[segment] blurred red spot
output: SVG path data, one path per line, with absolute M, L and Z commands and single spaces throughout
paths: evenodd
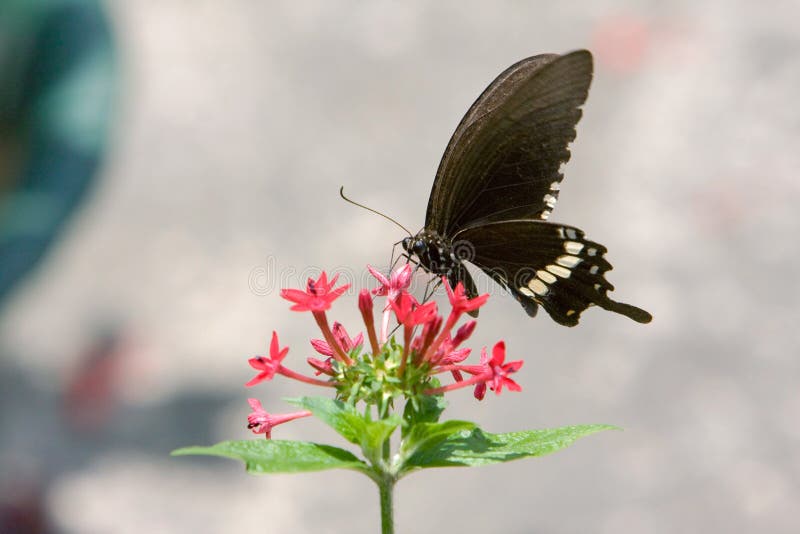
M 88 431 L 100 428 L 107 423 L 117 407 L 118 384 L 127 350 L 121 330 L 114 328 L 97 334 L 94 340 L 79 358 L 79 362 L 66 383 L 63 393 L 63 405 L 67 421 L 74 430 Z
M 595 28 L 592 38 L 592 49 L 599 64 L 624 75 L 639 69 L 644 59 L 650 37 L 650 31 L 644 20 L 636 16 L 627 14 L 608 17 L 600 21 Z

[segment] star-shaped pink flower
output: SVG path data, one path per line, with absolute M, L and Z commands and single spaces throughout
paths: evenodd
M 389 302 L 397 317 L 398 322 L 407 327 L 412 327 L 418 325 L 427 323 L 435 319 L 437 315 L 437 307 L 436 303 L 432 301 L 425 304 L 421 304 L 409 293 L 404 291 L 399 294 L 396 300 L 390 300 Z
M 466 294 L 463 284 L 459 281 L 454 289 L 451 289 L 447 279 L 443 277 L 443 285 L 445 286 L 452 309 L 452 314 L 459 317 L 462 313 L 469 312 L 476 310 L 484 304 L 489 298 L 489 294 L 484 294 L 470 299 Z
M 388 278 L 371 266 L 367 266 L 370 273 L 377 279 L 381 286 L 372 291 L 375 295 L 386 296 L 386 302 L 383 309 L 380 332 L 381 336 L 380 338 L 381 342 L 386 342 L 388 335 L 389 323 L 392 307 L 392 303 L 410 286 L 412 272 L 410 264 L 406 264 L 392 272 Z
M 303 311 L 322 312 L 329 309 L 332 302 L 344 293 L 350 286 L 349 284 L 333 289 L 339 275 L 334 276 L 329 282 L 327 279 L 327 274 L 323 271 L 317 280 L 308 279 L 306 291 L 294 289 L 285 289 L 281 290 L 281 296 L 285 299 L 296 304 L 290 308 L 294 311 Z
M 267 358 L 260 356 L 255 357 L 248 360 L 249 364 L 255 369 L 261 372 L 244 385 L 249 387 L 255 385 L 263 381 L 269 381 L 279 372 L 282 366 L 281 363 L 289 351 L 288 346 L 280 350 L 277 333 L 273 330 L 272 339 L 270 345 L 270 356 Z
M 367 267 L 370 273 L 377 279 L 381 286 L 373 290 L 372 293 L 379 296 L 388 296 L 390 300 L 394 300 L 400 291 L 407 289 L 410 285 L 412 272 L 411 265 L 407 263 L 390 274 L 389 279 L 376 269 L 369 265 Z
M 481 401 L 485 395 L 487 385 L 492 390 L 499 396 L 504 386 L 511 391 L 521 391 L 522 387 L 508 376 L 518 371 L 522 366 L 524 362 L 520 360 L 504 363 L 505 355 L 505 345 L 504 341 L 498 341 L 492 349 L 492 355 L 489 359 L 485 347 L 482 351 L 480 365 L 484 367 L 484 372 L 485 378 L 475 386 L 474 397 Z

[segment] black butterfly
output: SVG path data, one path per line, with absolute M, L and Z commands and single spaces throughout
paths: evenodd
M 477 295 L 475 285 L 463 262 L 468 261 L 479 267 L 514 295 L 529 315 L 534 316 L 540 304 L 556 322 L 568 326 L 576 326 L 583 311 L 594 304 L 642 323 L 650 322 L 652 316 L 642 309 L 609 299 L 607 293 L 614 288 L 603 276 L 613 267 L 603 258 L 606 248 L 585 238 L 582 231 L 574 227 L 546 222 L 557 201 L 562 174 L 559 167 L 571 157 L 567 146 L 576 136 L 575 127 L 581 116 L 580 108 L 586 100 L 592 76 L 592 56 L 587 50 L 579 50 L 565 55 L 547 54 L 527 58 L 506 69 L 488 86 L 468 111 L 456 129 L 444 153 L 431 191 L 424 228 L 415 236 L 404 239 L 402 244 L 407 253 L 417 257 L 422 267 L 433 274 L 446 276 L 451 287 L 462 281 L 469 296 Z

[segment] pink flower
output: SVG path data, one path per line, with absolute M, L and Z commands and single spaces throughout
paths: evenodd
M 453 339 L 453 346 L 456 347 L 465 341 L 471 336 L 475 329 L 477 325 L 477 321 L 472 320 L 462 325 L 457 331 L 456 335 Z
M 442 278 L 443 282 L 446 288 L 452 309 L 441 332 L 426 350 L 422 360 L 427 361 L 432 361 L 446 338 L 450 336 L 449 331 L 455 326 L 463 312 L 470 312 L 476 310 L 488 300 L 489 295 L 486 294 L 470 299 L 466 296 L 463 284 L 458 282 L 455 289 L 451 290 L 446 278 Z M 470 336 L 475 327 L 474 321 L 466 324 L 459 329 L 457 336 L 459 338 L 459 343 Z
M 470 312 L 476 310 L 484 304 L 489 298 L 489 294 L 484 294 L 471 299 L 466 295 L 464 287 L 462 283 L 458 282 L 455 288 L 451 289 L 447 279 L 443 277 L 443 285 L 445 286 L 452 308 L 452 314 L 458 316 L 465 312 Z
M 270 414 L 264 410 L 259 400 L 249 397 L 248 402 L 253 411 L 247 418 L 248 422 L 248 429 L 252 430 L 255 434 L 265 434 L 266 439 L 271 439 L 271 432 L 274 427 L 280 424 L 300 418 L 312 415 L 310 411 L 305 410 L 286 414 L 274 415 Z
M 433 340 L 438 333 L 442 326 L 443 321 L 442 317 L 437 315 L 434 319 L 424 323 L 422 331 L 419 335 L 416 336 L 412 342 L 411 349 L 415 351 L 422 357 Z
M 369 291 L 363 288 L 359 294 L 358 306 L 362 316 L 370 342 L 370 346 L 373 354 L 377 355 L 380 350 L 375 330 L 373 312 L 373 302 Z
M 456 332 L 456 336 L 452 340 L 446 338 L 437 352 L 433 357 L 433 361 L 438 365 L 454 365 L 462 362 L 467 359 L 472 350 L 466 348 L 462 349 L 456 348 L 470 337 L 475 330 L 475 326 L 479 323 L 476 321 L 471 321 L 463 324 Z M 460 382 L 464 379 L 458 369 L 452 369 L 453 378 L 456 382 Z
M 306 292 L 295 289 L 281 289 L 281 296 L 286 299 L 296 304 L 290 310 L 297 311 L 311 311 L 313 316 L 319 327 L 327 344 L 333 351 L 333 358 L 347 365 L 352 364 L 352 360 L 338 345 L 334 338 L 327 321 L 326 312 L 334 301 L 349 288 L 349 284 L 334 289 L 338 275 L 328 281 L 327 274 L 323 271 L 318 280 L 308 279 Z
M 330 375 L 333 375 L 331 359 L 335 357 L 334 351 L 326 341 L 318 339 L 312 339 L 310 342 L 313 348 L 321 355 L 328 357 L 324 362 L 315 358 L 307 358 L 309 365 L 315 368 L 317 376 L 322 373 Z M 332 337 L 336 340 L 339 347 L 343 353 L 348 353 L 355 348 L 363 345 L 363 334 L 359 334 L 352 340 L 343 326 L 339 322 L 334 322 L 332 330 Z
M 505 386 L 512 391 L 521 391 L 521 387 L 516 382 L 509 378 L 509 375 L 515 373 L 522 367 L 523 361 L 519 360 L 514 362 L 504 363 L 505 355 L 505 345 L 503 341 L 499 341 L 493 348 L 491 358 L 487 355 L 485 347 L 482 352 L 481 360 L 479 365 L 436 365 L 435 372 L 455 372 L 465 372 L 473 376 L 466 380 L 460 380 L 456 377 L 456 383 L 426 390 L 427 395 L 435 395 L 470 386 L 475 385 L 474 395 L 479 401 L 484 398 L 487 386 L 499 395 Z M 465 356 L 461 349 L 450 354 L 447 358 L 456 359 Z
M 457 331 L 455 337 L 451 338 L 449 332 L 444 332 L 441 343 L 435 353 L 431 357 L 430 362 L 436 365 L 451 365 L 464 360 L 469 353 L 470 349 L 457 349 L 458 346 L 471 336 L 475 329 L 476 325 L 476 321 L 469 321 L 460 327 Z
M 469 356 L 471 352 L 471 348 L 461 348 L 452 350 L 446 353 L 436 362 L 440 365 L 453 365 L 461 362 Z
M 363 315 L 367 315 L 371 316 L 373 312 L 373 303 L 372 298 L 370 295 L 370 291 L 366 289 L 362 289 L 359 295 L 358 306 Z
M 334 339 L 338 342 L 339 346 L 344 352 L 348 353 L 355 348 L 363 344 L 363 334 L 359 334 L 354 338 L 351 339 L 344 327 L 338 321 L 333 323 L 332 332 Z M 334 355 L 334 351 L 326 341 L 318 339 L 312 339 L 310 342 L 313 348 L 320 354 L 324 356 L 331 357 Z
M 353 338 L 350 337 L 342 324 L 338 322 L 334 322 L 332 330 L 334 337 L 339 343 L 340 347 L 346 352 L 349 352 L 357 347 L 360 347 L 363 343 L 363 334 L 360 333 Z
M 281 363 L 288 353 L 288 347 L 280 350 L 277 334 L 274 330 L 270 346 L 270 354 L 269 358 L 258 356 L 248 360 L 251 367 L 261 372 L 244 385 L 248 387 L 252 386 L 266 380 L 268 381 L 272 379 L 276 373 L 280 372 L 282 366 Z
M 398 322 L 407 327 L 410 327 L 431 322 L 437 317 L 437 307 L 436 303 L 432 301 L 425 304 L 421 304 L 411 295 L 403 290 L 396 299 L 389 302 L 397 317 Z
M 397 299 L 399 295 L 407 289 L 410 284 L 412 271 L 410 264 L 405 264 L 404 266 L 395 270 L 388 279 L 381 273 L 372 267 L 368 265 L 368 269 L 373 276 L 380 282 L 381 287 L 372 290 L 375 295 L 386 296 L 386 303 L 384 307 L 381 325 L 381 343 L 386 342 L 388 337 L 389 323 L 391 308 L 391 303 Z
M 430 360 L 431 364 L 437 367 L 450 369 L 453 377 L 456 382 L 462 381 L 463 377 L 457 365 L 468 357 L 472 350 L 468 348 L 456 349 L 461 341 L 457 332 L 456 338 L 451 339 L 449 333 L 446 335 L 439 348 Z M 464 327 L 458 330 L 460 332 Z
M 367 266 L 369 272 L 380 282 L 381 287 L 374 289 L 372 293 L 379 296 L 388 296 L 390 300 L 394 300 L 400 291 L 407 289 L 410 285 L 412 270 L 408 263 L 391 273 L 388 279 L 381 273 L 371 266 Z
M 315 375 L 325 374 L 331 376 L 334 374 L 332 363 L 332 357 L 327 359 L 323 361 L 312 357 L 307 358 L 308 364 L 315 369 Z
M 454 350 L 446 354 L 438 360 L 438 365 L 446 366 L 454 366 L 467 358 L 471 352 L 471 348 L 463 348 Z M 451 373 L 455 381 L 459 382 L 463 380 L 463 376 L 458 369 L 452 369 Z
M 388 301 L 397 316 L 397 320 L 404 326 L 404 340 L 402 357 L 398 371 L 398 376 L 402 376 L 405 370 L 409 354 L 413 343 L 412 336 L 413 328 L 418 325 L 423 324 L 428 324 L 438 319 L 435 302 L 430 302 L 422 305 L 411 295 L 405 291 L 401 291 L 395 300 Z
M 522 387 L 509 377 L 509 375 L 518 371 L 522 366 L 524 362 L 520 360 L 504 363 L 505 355 L 505 345 L 503 341 L 499 341 L 493 348 L 491 360 L 488 356 L 485 347 L 482 352 L 480 365 L 486 370 L 480 375 L 484 378 L 475 387 L 474 395 L 478 400 L 482 400 L 485 394 L 487 385 L 492 390 L 499 395 L 505 385 L 511 391 L 521 391 Z
M 255 385 L 263 381 L 268 381 L 273 379 L 276 374 L 280 374 L 299 381 L 314 385 L 329 387 L 335 387 L 336 383 L 334 382 L 318 380 L 313 378 L 302 375 L 283 366 L 282 362 L 288 353 L 289 349 L 288 347 L 280 349 L 277 334 L 274 331 L 270 345 L 270 356 L 267 358 L 260 356 L 249 359 L 249 364 L 255 369 L 260 370 L 259 374 L 245 384 L 248 387 Z
M 329 345 L 324 340 L 316 339 L 311 339 L 310 343 L 316 352 L 324 356 L 331 357 L 333 356 L 333 351 Z
M 307 288 L 305 292 L 297 289 L 285 289 L 281 290 L 281 296 L 285 299 L 296 304 L 290 308 L 294 311 L 302 311 L 323 312 L 329 309 L 332 302 L 344 293 L 350 286 L 349 284 L 333 289 L 339 275 L 334 276 L 329 282 L 326 274 L 324 270 L 316 281 L 309 277 L 307 283 Z

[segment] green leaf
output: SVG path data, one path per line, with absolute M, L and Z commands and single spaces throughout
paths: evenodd
M 365 456 L 375 464 L 381 456 L 383 444 L 401 422 L 400 416 L 394 415 L 382 420 L 373 421 L 356 411 L 354 407 L 337 400 L 321 397 L 303 397 L 294 399 L 285 399 L 287 402 L 311 411 L 313 415 L 323 421 L 350 442 L 360 446 Z
M 366 423 L 361 415 L 351 406 L 340 401 L 322 397 L 284 398 L 286 402 L 305 409 L 311 411 L 313 415 L 321 420 L 350 442 L 358 445 L 361 441 L 361 437 L 365 432 Z
M 427 451 L 435 453 L 444 441 L 455 434 L 466 434 L 477 428 L 473 422 L 455 420 L 451 420 L 440 423 L 419 423 L 410 428 L 403 440 L 400 446 L 401 462 L 405 459 L 413 456 L 417 454 L 422 454 Z
M 225 441 L 208 447 L 195 446 L 178 449 L 172 452 L 172 456 L 196 455 L 220 456 L 244 461 L 248 473 L 254 474 L 310 472 L 338 468 L 351 469 L 367 472 L 368 466 L 349 451 L 336 447 L 308 442 L 285 440 L 262 440 Z
M 365 437 L 361 444 L 362 448 L 380 449 L 393 432 L 401 422 L 400 417 L 396 415 L 392 415 L 385 419 L 377 421 L 367 421 Z
M 414 426 L 419 423 L 436 423 L 447 405 L 443 395 L 421 395 L 412 398 L 407 402 L 404 410 L 403 419 L 410 425 L 404 431 L 408 431 Z M 438 387 L 438 380 L 437 383 L 430 386 L 432 387 Z
M 409 457 L 403 467 L 404 472 L 417 468 L 457 466 L 476 466 L 504 462 L 529 457 L 541 456 L 555 452 L 570 445 L 579 438 L 604 430 L 619 429 L 610 425 L 580 425 L 556 428 L 496 434 L 487 433 L 478 428 L 451 435 L 433 447 L 419 448 L 416 453 Z

